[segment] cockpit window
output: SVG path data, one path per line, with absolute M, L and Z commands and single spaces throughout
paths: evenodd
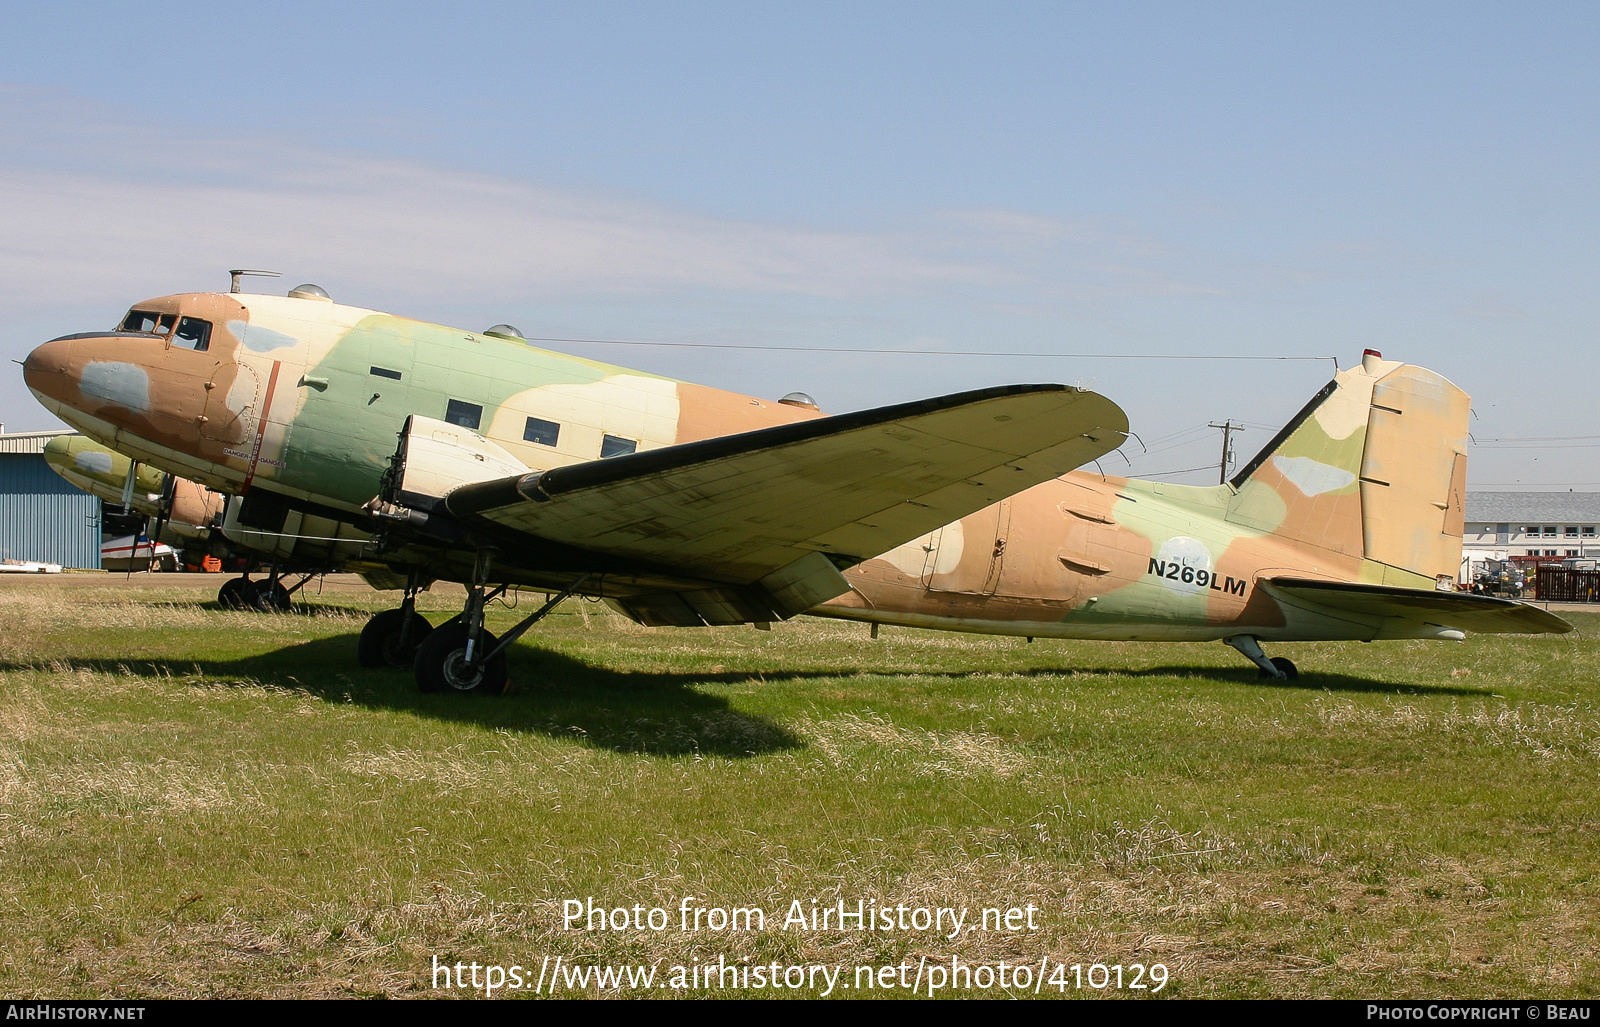
M 119 327 L 119 331 L 156 334 L 166 336 L 171 334 L 178 318 L 177 314 L 162 314 L 134 309 L 129 312 Z
M 118 331 L 151 334 L 171 339 L 174 345 L 198 351 L 208 350 L 212 324 L 203 319 L 175 314 L 131 309 L 118 327 Z
M 119 328 L 120 331 L 131 332 L 154 333 L 162 316 L 155 312 L 134 309 L 129 311 Z
M 197 318 L 185 316 L 179 320 L 174 338 L 174 345 L 199 351 L 208 350 L 209 338 L 212 326 L 210 322 Z

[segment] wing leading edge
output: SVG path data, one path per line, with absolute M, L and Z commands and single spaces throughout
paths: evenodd
M 491 524 L 503 534 L 553 542 L 680 571 L 705 591 L 632 598 L 630 611 L 649 623 L 734 623 L 791 616 L 849 590 L 837 568 L 848 567 L 1116 449 L 1126 439 L 1127 417 L 1114 403 L 1097 394 L 1058 385 L 1019 385 L 980 390 L 730 435 L 613 458 L 460 485 L 443 494 L 441 506 L 458 520 Z M 731 587 L 704 590 L 707 580 Z

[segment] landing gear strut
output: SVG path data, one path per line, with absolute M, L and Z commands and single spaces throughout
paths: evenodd
M 508 586 L 503 585 L 486 594 L 486 580 L 491 570 L 493 550 L 485 549 L 477 554 L 472 582 L 467 591 L 467 600 L 462 614 L 434 631 L 418 646 L 414 663 L 414 673 L 420 692 L 452 691 L 488 695 L 503 695 L 509 682 L 503 646 L 484 627 L 484 613 L 487 603 L 504 592 Z
M 1259 677 L 1263 679 L 1293 680 L 1298 678 L 1298 671 L 1293 662 L 1284 657 L 1268 658 L 1262 650 L 1255 636 L 1237 635 L 1224 639 L 1225 644 L 1235 649 L 1260 667 Z
M 492 560 L 492 550 L 482 550 L 478 555 L 473 580 L 462 615 L 434 630 L 417 649 L 413 671 L 419 688 L 423 692 L 450 691 L 489 695 L 502 695 L 509 684 L 505 650 L 584 583 L 590 575 L 584 574 L 565 590 L 552 598 L 499 639 L 484 628 L 484 612 L 488 602 L 505 592 L 509 586 L 503 585 L 485 593 Z
M 372 617 L 362 630 L 358 643 L 358 663 L 367 668 L 412 666 L 418 649 L 423 640 L 435 630 L 429 622 L 415 611 L 415 599 L 422 586 L 419 574 L 413 569 L 409 574 L 401 606 L 397 609 L 380 612 Z

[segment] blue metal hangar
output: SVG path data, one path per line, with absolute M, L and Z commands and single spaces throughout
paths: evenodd
M 101 568 L 100 549 L 102 538 L 102 501 L 70 485 L 50 468 L 43 455 L 45 445 L 55 437 L 74 433 L 65 430 L 6 434 L 0 429 L 0 559 L 54 563 L 73 568 Z

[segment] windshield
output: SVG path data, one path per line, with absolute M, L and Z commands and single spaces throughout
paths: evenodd
M 129 312 L 120 326 L 119 330 L 124 331 L 165 335 L 170 333 L 177 319 L 176 314 L 159 314 L 155 312 L 134 309 Z
M 210 322 L 199 318 L 132 309 L 128 313 L 119 327 L 118 331 L 150 334 L 169 339 L 174 345 L 198 351 L 207 351 L 212 326 Z

